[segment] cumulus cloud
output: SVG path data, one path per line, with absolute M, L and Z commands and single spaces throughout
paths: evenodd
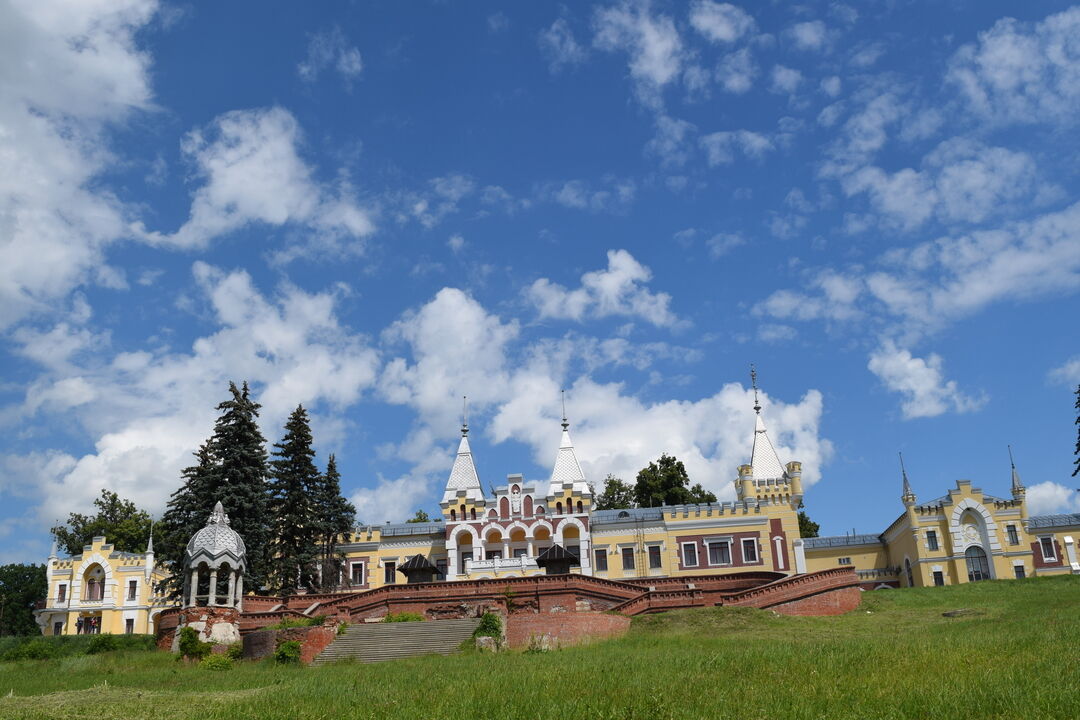
M 758 69 L 748 48 L 743 48 L 727 55 L 718 63 L 716 70 L 716 79 L 726 91 L 737 94 L 745 93 L 753 86 L 753 82 L 758 73 Z
M 1026 496 L 1029 513 L 1033 515 L 1064 513 L 1080 513 L 1080 494 L 1074 489 L 1053 481 L 1046 481 L 1028 486 Z
M 1080 385 L 1080 355 L 1076 355 L 1068 359 L 1061 365 L 1051 370 L 1048 374 L 1048 378 L 1051 382 L 1069 385 Z
M 151 233 L 144 235 L 149 241 L 166 246 L 189 248 L 205 247 L 211 240 L 256 223 L 274 226 L 293 226 L 309 234 L 306 250 L 355 255 L 362 250 L 364 238 L 375 230 L 369 212 L 357 204 L 347 183 L 332 188 L 314 180 L 312 167 L 301 156 L 302 132 L 293 115 L 283 108 L 272 108 L 232 111 L 219 116 L 207 128 L 189 132 L 182 145 L 182 152 L 194 166 L 202 183 L 194 193 L 189 218 L 177 232 L 170 235 Z M 282 259 L 288 260 L 298 251 L 294 250 Z
M 737 233 L 718 233 L 709 238 L 706 242 L 709 249 L 710 256 L 714 258 L 720 258 L 746 243 L 745 238 Z
M 359 76 L 363 68 L 362 58 L 358 49 L 350 45 L 339 27 L 335 27 L 330 30 L 314 34 L 310 37 L 306 59 L 298 64 L 297 73 L 304 82 L 315 82 L 320 74 L 327 70 L 334 70 L 341 76 L 347 87 L 351 87 L 352 81 Z
M 972 397 L 961 392 L 955 380 L 945 380 L 942 359 L 937 354 L 930 354 L 925 359 L 913 356 L 907 349 L 900 348 L 893 341 L 886 341 L 870 355 L 868 367 L 883 383 L 886 388 L 903 396 L 901 407 L 904 419 L 938 416 L 946 412 L 970 412 L 980 409 L 986 402 L 985 396 Z
M 977 42 L 962 46 L 952 58 L 946 80 L 960 92 L 969 107 L 990 123 L 1012 123 L 1027 124 L 1045 122 L 1074 125 L 1080 108 L 1080 8 L 1075 7 L 1047 17 L 1038 23 L 1029 23 L 1007 18 L 998 21 L 987 31 L 980 33 Z
M 752 16 L 740 8 L 727 3 L 718 3 L 711 0 L 697 0 L 691 7 L 689 18 L 692 27 L 710 41 L 716 43 L 732 43 L 755 30 L 756 24 Z
M 690 152 L 690 141 L 697 129 L 692 123 L 660 113 L 656 119 L 656 132 L 645 148 L 647 154 L 657 157 L 664 167 L 679 167 L 685 164 L 689 158 Z
M 766 136 L 756 132 L 745 130 L 716 132 L 703 136 L 700 140 L 700 144 L 705 151 L 708 164 L 711 168 L 719 165 L 733 163 L 736 149 L 747 157 L 758 159 L 774 149 L 772 141 Z
M 557 18 L 550 27 L 540 32 L 538 39 L 539 45 L 542 51 L 548 59 L 549 68 L 552 73 L 556 73 L 583 63 L 588 57 L 588 50 L 578 43 L 568 22 L 563 18 Z
M 566 208 L 599 212 L 620 212 L 630 205 L 636 196 L 637 186 L 633 179 L 606 177 L 600 186 L 584 180 L 576 179 L 542 184 L 535 188 L 535 197 L 537 201 L 551 202 Z
M 801 50 L 820 50 L 826 47 L 829 39 L 827 27 L 823 21 L 816 20 L 797 23 L 786 30 L 784 34 L 794 47 Z
M 775 93 L 784 94 L 790 94 L 795 92 L 798 88 L 802 81 L 802 73 L 798 70 L 777 64 L 773 68 L 771 75 L 771 83 L 770 90 Z
M 626 53 L 629 57 L 629 71 L 635 86 L 635 94 L 644 105 L 657 109 L 661 107 L 661 94 L 664 87 L 679 77 L 684 55 L 683 44 L 673 20 L 669 16 L 652 14 L 648 5 L 627 0 L 615 5 L 598 9 L 594 16 L 594 46 L 605 51 Z
M 0 329 L 28 315 L 54 309 L 75 288 L 86 283 L 116 284 L 120 277 L 106 265 L 105 251 L 112 242 L 131 237 L 128 227 L 134 213 L 122 200 L 103 187 L 96 179 L 113 164 L 108 129 L 124 125 L 136 112 L 151 109 L 150 58 L 136 43 L 137 32 L 151 20 L 158 6 L 153 0 L 69 5 L 51 0 L 0 5 L 0 26 L 3 30 L 0 55 L 0 155 L 3 159 L 0 193 Z
M 538 279 L 527 289 L 526 296 L 534 304 L 542 318 L 570 319 L 580 322 L 587 318 L 601 318 L 611 316 L 636 317 L 657 326 L 676 327 L 682 323 L 670 309 L 671 296 L 666 293 L 653 293 L 644 285 L 651 280 L 652 273 L 625 250 L 611 250 L 607 252 L 608 264 L 607 269 L 584 273 L 580 287 L 570 290 L 545 278 Z

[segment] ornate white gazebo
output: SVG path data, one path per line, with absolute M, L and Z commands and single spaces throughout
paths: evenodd
M 246 566 L 246 547 L 240 535 L 229 526 L 229 521 L 221 502 L 217 502 L 206 526 L 199 530 L 188 542 L 185 554 L 185 567 L 186 571 L 184 601 L 185 607 L 194 607 L 204 604 L 211 607 L 226 607 L 241 610 L 243 591 L 243 577 Z M 219 593 L 219 577 L 223 574 L 227 579 L 227 590 L 222 597 Z M 199 593 L 200 584 L 204 574 L 208 574 L 206 595 Z

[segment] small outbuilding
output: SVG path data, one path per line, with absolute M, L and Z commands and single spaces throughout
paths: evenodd
M 580 565 L 580 561 L 576 554 L 569 551 L 560 544 L 554 544 L 540 553 L 536 560 L 537 565 L 545 569 L 546 574 L 569 574 L 573 565 Z
M 432 564 L 428 558 L 421 554 L 416 554 L 408 559 L 405 563 L 398 567 L 398 571 L 406 575 L 408 584 L 435 582 L 435 575 L 443 575 L 436 566 Z

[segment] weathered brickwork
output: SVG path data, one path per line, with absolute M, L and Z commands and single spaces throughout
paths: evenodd
M 514 615 L 507 619 L 506 632 L 507 643 L 512 648 L 528 647 L 532 639 L 547 635 L 553 644 L 564 647 L 591 640 L 620 636 L 628 630 L 631 620 L 626 616 L 593 612 L 580 613 L 555 613 L 524 615 Z

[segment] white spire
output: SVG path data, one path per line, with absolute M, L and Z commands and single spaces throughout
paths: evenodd
M 58 548 L 56 539 L 54 538 L 51 545 L 50 553 L 48 557 L 49 559 L 53 559 L 57 558 L 57 554 Z
M 468 427 L 466 417 L 464 415 L 461 432 L 462 435 L 456 457 L 444 491 L 443 502 L 452 502 L 456 500 L 459 490 L 465 490 L 465 497 L 472 502 L 484 502 L 484 497 L 473 459 L 468 438 Z
M 751 377 L 754 394 L 755 430 L 751 461 L 753 476 L 755 480 L 779 479 L 785 477 L 786 472 L 768 436 L 761 414 L 761 410 L 756 383 L 756 369 L 751 363 Z
M 553 492 L 560 488 L 566 483 L 573 483 L 573 491 L 585 494 L 589 492 L 587 483 L 577 458 L 569 433 L 569 423 L 565 414 L 565 399 L 563 403 L 562 433 L 560 445 L 551 475 L 549 492 Z

